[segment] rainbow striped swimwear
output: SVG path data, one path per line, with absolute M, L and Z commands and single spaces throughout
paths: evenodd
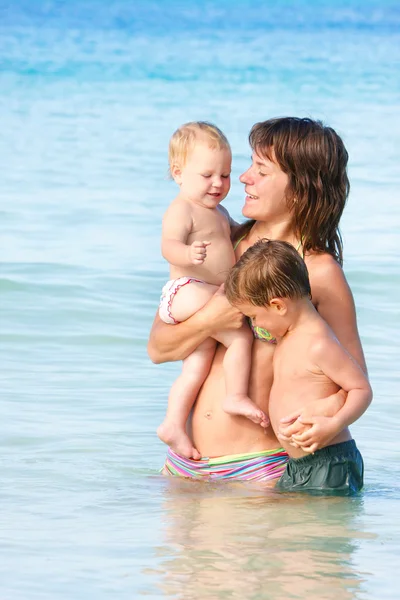
M 290 456 L 280 447 L 279 449 L 250 453 L 232 455 L 213 458 L 203 458 L 197 461 L 185 458 L 168 449 L 164 470 L 168 475 L 199 479 L 206 481 L 223 480 L 266 481 L 280 478 L 285 469 Z

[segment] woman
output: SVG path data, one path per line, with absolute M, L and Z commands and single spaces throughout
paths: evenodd
M 334 130 L 310 119 L 278 118 L 255 124 L 248 139 L 253 150 L 251 167 L 239 178 L 245 187 L 246 198 L 242 214 L 250 220 L 241 226 L 233 226 L 233 242 L 237 259 L 261 237 L 290 242 L 303 256 L 308 268 L 314 305 L 333 330 L 341 343 L 365 370 L 365 362 L 357 328 L 353 297 L 342 270 L 342 245 L 338 227 L 349 191 L 349 183 L 346 170 L 348 155 L 341 139 Z M 193 411 L 192 424 L 193 443 L 203 457 L 214 457 L 199 462 L 184 459 L 168 451 L 166 472 L 195 477 L 270 480 L 275 482 L 284 470 L 287 458 L 271 428 L 265 430 L 247 419 L 226 414 L 221 407 L 225 389 L 222 365 L 225 348 L 219 345 L 209 374 L 200 392 Z M 231 306 L 221 290 L 198 312 L 186 321 L 172 327 L 165 324 L 156 316 L 149 339 L 148 352 L 154 363 L 182 360 L 207 338 L 224 329 L 240 328 L 244 316 Z M 249 395 L 260 408 L 268 414 L 269 393 L 272 382 L 272 360 L 275 346 L 268 332 L 256 330 L 252 356 L 252 367 Z M 320 402 L 312 407 L 313 414 L 334 415 L 341 406 L 334 397 L 332 401 Z M 283 431 L 288 436 L 304 427 L 297 423 Z

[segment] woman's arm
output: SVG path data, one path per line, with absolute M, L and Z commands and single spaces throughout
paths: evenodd
M 167 324 L 162 321 L 157 313 L 152 326 L 147 347 L 148 354 L 153 363 L 159 364 L 164 362 L 182 360 L 188 356 L 197 347 L 210 336 L 208 324 L 201 319 L 200 311 L 199 311 L 184 322 L 174 325 Z
M 313 302 L 322 318 L 327 322 L 344 348 L 353 356 L 365 373 L 368 373 L 358 331 L 355 306 L 353 296 L 342 269 L 338 263 L 329 255 L 317 255 L 310 258 L 307 264 L 309 271 Z
M 151 331 L 147 348 L 150 359 L 157 364 L 170 361 L 182 360 L 194 351 L 204 340 L 215 335 L 219 332 L 230 329 L 239 329 L 243 323 L 243 315 L 235 308 L 230 305 L 224 294 L 221 286 L 208 303 L 191 317 L 185 321 L 176 325 L 170 325 L 165 323 L 156 315 Z

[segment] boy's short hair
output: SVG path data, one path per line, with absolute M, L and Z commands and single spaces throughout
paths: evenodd
M 262 238 L 246 251 L 228 274 L 225 284 L 225 292 L 230 304 L 250 303 L 256 306 L 267 306 L 273 298 L 288 298 L 293 299 L 311 296 L 311 291 L 307 268 L 303 259 L 292 245 L 283 241 L 273 241 Z
M 208 143 L 211 149 L 216 149 L 221 150 L 226 148 L 230 150 L 230 145 L 225 135 L 218 127 L 211 123 L 204 121 L 197 121 L 184 124 L 175 131 L 170 140 L 169 147 L 169 165 L 170 171 L 174 164 L 178 164 L 182 168 L 185 164 L 188 156 L 197 141 L 204 140 Z

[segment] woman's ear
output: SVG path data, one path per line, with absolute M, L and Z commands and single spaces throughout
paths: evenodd
M 285 299 L 279 298 L 274 298 L 269 302 L 270 307 L 274 309 L 278 315 L 283 316 L 287 313 L 287 305 L 285 301 Z
M 180 185 L 182 181 L 182 171 L 180 166 L 176 164 L 173 164 L 170 170 L 172 177 L 177 184 Z

